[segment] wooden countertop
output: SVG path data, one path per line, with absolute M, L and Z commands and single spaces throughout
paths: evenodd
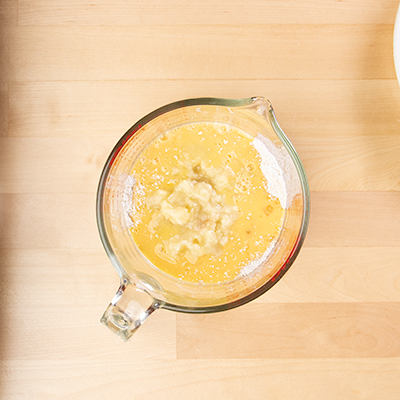
M 3 0 L 0 4 L 0 306 L 0 398 L 5 400 L 68 399 L 219 399 L 327 400 L 334 399 L 400 399 L 400 89 L 395 74 L 392 51 L 393 30 L 398 0 L 312 1 L 160 1 Z M 299 152 L 309 178 L 312 210 L 308 236 L 300 255 L 283 280 L 256 301 L 229 312 L 207 315 L 178 314 L 161 310 L 153 314 L 130 342 L 124 343 L 98 322 L 118 286 L 118 278 L 102 247 L 95 222 L 95 194 L 101 169 L 114 143 L 138 118 L 171 101 L 203 96 L 237 98 L 263 95 L 271 100 L 279 122 Z

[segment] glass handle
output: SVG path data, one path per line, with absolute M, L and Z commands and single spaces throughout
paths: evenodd
M 126 279 L 124 279 L 121 284 L 116 294 L 102 316 L 101 321 L 104 324 L 112 331 L 125 341 L 127 341 L 137 330 L 144 322 L 151 313 L 161 306 L 152 296 L 151 296 L 143 290 L 139 288 Z

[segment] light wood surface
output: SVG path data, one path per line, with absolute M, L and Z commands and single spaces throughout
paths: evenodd
M 398 0 L 301 0 L 161 1 L 1 0 L 0 13 L 0 398 L 5 400 L 80 399 L 226 399 L 321 400 L 366 399 L 399 400 L 400 392 L 400 90 L 395 74 L 392 51 L 393 30 Z M 118 286 L 118 277 L 102 247 L 95 222 L 95 194 L 101 169 L 116 140 L 139 118 L 158 107 L 175 100 L 203 96 L 239 98 L 258 95 L 270 98 L 281 125 L 295 146 L 305 166 L 311 189 L 311 220 L 306 242 L 295 264 L 275 287 L 253 302 L 229 312 L 206 315 L 177 314 L 163 310 L 155 312 L 128 343 L 124 343 L 98 322 Z

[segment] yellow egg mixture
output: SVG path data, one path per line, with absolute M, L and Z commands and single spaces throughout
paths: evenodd
M 253 138 L 244 132 L 226 124 L 200 122 L 181 126 L 160 136 L 147 146 L 133 165 L 132 173 L 136 181 L 133 192 L 132 234 L 134 242 L 145 257 L 160 270 L 179 279 L 192 282 L 219 283 L 230 281 L 239 275 L 242 269 L 262 256 L 280 232 L 284 216 L 284 210 L 279 201 L 268 193 L 266 180 L 260 168 L 261 157 L 252 145 Z

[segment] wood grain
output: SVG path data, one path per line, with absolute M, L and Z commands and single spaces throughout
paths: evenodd
M 400 302 L 400 274 L 396 261 L 399 256 L 399 248 L 350 247 L 346 248 L 311 248 L 305 247 L 292 267 L 282 280 L 264 295 L 254 301 L 258 303 L 301 303 L 324 302 L 334 303 L 365 302 Z M 108 301 L 110 295 L 114 294 L 118 285 L 118 276 L 110 264 L 103 248 L 94 249 L 80 248 L 29 248 L 24 249 L 4 249 L 0 250 L 3 302 L 8 308 L 17 298 L 25 306 L 34 301 L 44 307 L 48 302 L 48 297 L 53 297 L 51 302 L 54 306 L 63 307 L 67 304 L 77 305 L 80 301 L 91 307 L 100 306 L 99 298 Z M 59 290 L 52 274 L 55 270 L 66 290 L 61 298 L 56 296 Z M 96 291 L 87 291 L 87 282 L 93 280 L 96 286 Z M 41 275 L 40 285 L 30 286 L 36 275 Z M 17 285 L 20 275 L 27 279 L 22 286 Z M 14 290 L 8 289 L 14 285 Z
M 7 26 L 16 26 L 17 24 L 18 4 L 18 0 L 2 0 L 0 3 L 0 32 L 2 29 L 2 27 Z
M 101 169 L 119 137 L 99 138 L 94 142 L 91 138 L 59 138 L 0 138 L 0 147 L 5 152 L 0 159 L 0 175 L 4 176 L 0 189 L 0 193 L 92 193 L 96 191 Z M 400 150 L 400 140 L 398 136 L 380 136 L 369 136 L 340 138 L 295 138 L 293 142 L 298 150 L 304 165 L 312 191 L 371 191 L 400 190 L 398 154 Z
M 0 82 L 0 138 L 8 136 L 8 124 L 9 114 L 8 110 L 9 98 L 8 93 L 9 95 L 8 86 L 8 82 Z
M 94 137 L 104 136 L 118 138 L 131 126 L 143 116 L 155 109 L 178 99 L 209 96 L 227 98 L 239 98 L 257 96 L 267 97 L 271 102 L 283 129 L 294 142 L 306 137 L 321 138 L 338 138 L 389 135 L 398 136 L 400 124 L 400 94 L 398 80 L 251 80 L 247 79 L 219 80 L 136 80 L 118 81 L 27 81 L 9 83 L 10 106 L 9 111 L 9 128 L 10 136 L 27 137 Z
M 254 301 L 261 303 L 270 303 L 327 302 L 331 303 L 336 302 L 344 303 L 355 302 L 400 302 L 400 272 L 398 266 L 400 251 L 399 247 L 357 247 L 304 247 L 295 262 L 282 279 L 269 292 Z
M 4 0 L 0 2 L 0 339 L 0 398 L 7 400 L 82 400 L 118 398 L 141 400 L 197 399 L 350 400 L 371 399 L 398 400 L 400 389 L 400 234 L 399 138 L 400 124 L 400 91 L 393 64 L 393 30 L 398 0 L 329 0 L 169 1 L 124 1 Z M 119 137 L 143 115 L 174 100 L 206 96 L 235 98 L 263 95 L 271 100 L 280 124 L 298 151 L 306 169 L 311 189 L 311 218 L 306 242 L 294 264 L 278 284 L 253 302 L 228 312 L 208 315 L 177 314 L 162 309 L 154 313 L 128 343 L 124 343 L 98 322 L 117 289 L 118 276 L 104 252 L 96 227 L 95 194 L 103 163 Z
M 306 245 L 312 247 L 350 246 L 365 247 L 388 247 L 400 245 L 400 236 L 397 229 L 400 222 L 400 192 L 375 192 L 363 193 L 352 191 L 354 192 L 313 192 L 311 196 L 312 210 L 309 229 L 306 240 Z
M 95 141 L 91 138 L 59 138 L 0 138 L 0 147 L 5 151 L 0 160 L 0 175 L 5 177 L 2 181 L 0 192 L 7 193 L 90 193 L 95 196 L 102 168 L 111 150 L 118 139 L 104 137 Z
M 0 234 L 0 248 L 101 248 L 100 238 L 97 231 L 95 216 L 95 196 L 91 194 L 69 193 L 71 194 L 6 194 L 0 195 L 0 219 L 2 227 Z
M 1 39 L 5 48 L 5 62 L 2 69 L 10 81 L 32 80 L 40 81 L 62 80 L 180 79 L 285 79 L 289 76 L 293 79 L 395 79 L 392 50 L 393 25 L 332 25 L 298 24 L 294 25 L 240 25 L 174 26 L 90 27 L 22 27 L 5 29 Z
M 94 139 L 85 137 L 27 138 L 0 138 L 0 154 L 3 153 L 0 159 L 0 175 L 4 177 L 0 189 L 0 193 L 94 193 L 97 189 L 100 172 L 111 150 L 119 138 L 120 133 L 114 137 L 105 137 Z M 293 142 L 304 164 L 312 191 L 379 191 L 400 189 L 398 155 L 400 151 L 400 138 L 395 136 L 369 136 L 351 137 L 350 135 L 346 138 L 337 137 L 325 138 L 294 138 Z
M 176 341 L 176 315 L 170 312 L 161 310 L 150 319 L 144 329 L 135 336 L 135 343 L 128 349 L 121 347 L 121 339 L 113 334 L 105 326 L 100 324 L 100 318 L 119 286 L 115 286 L 114 293 L 108 293 L 108 297 L 104 298 L 93 307 L 89 307 L 82 304 L 76 305 L 51 306 L 47 305 L 25 316 L 23 321 L 14 329 L 7 328 L 4 323 L 14 326 L 12 318 L 8 317 L 3 320 L 4 322 L 0 331 L 3 341 L 0 345 L 0 352 L 3 360 L 19 360 L 21 365 L 27 360 L 70 360 L 78 363 L 86 359 L 105 359 L 109 360 L 132 359 L 150 360 L 176 359 L 175 345 Z M 24 315 L 27 304 L 18 306 L 9 307 L 8 312 L 17 315 Z M 42 322 L 43 316 L 52 322 Z M 6 343 L 16 344 L 10 348 Z M 59 286 L 59 292 L 66 289 Z M 32 346 L 32 343 L 37 343 L 38 347 Z M 47 302 L 51 302 L 50 296 Z
M 371 0 L 367 1 L 355 1 L 337 2 L 312 0 L 305 3 L 297 0 L 293 0 L 285 2 L 275 1 L 250 0 L 245 3 L 239 0 L 233 0 L 228 3 L 211 1 L 204 1 L 196 3 L 176 2 L 166 4 L 163 0 L 155 0 L 144 2 L 126 2 L 122 0 L 116 0 L 111 8 L 108 2 L 100 0 L 90 2 L 74 0 L 68 2 L 58 1 L 49 2 L 42 0 L 19 0 L 18 24 L 25 25 L 114 25 L 117 20 L 119 25 L 162 25 L 224 24 L 229 23 L 238 25 L 249 24 L 274 24 L 297 23 L 301 13 L 303 23 L 313 24 L 320 23 L 371 23 L 378 24 L 393 23 L 393 16 L 397 9 L 397 3 L 392 0 L 386 0 L 378 3 Z
M 95 214 L 95 193 L 21 193 L 19 194 L 0 194 L 0 220 L 3 228 L 0 232 L 0 248 L 100 248 L 101 244 L 96 225 Z M 305 245 L 309 247 L 338 247 L 342 246 L 369 247 L 400 247 L 400 237 L 397 232 L 400 221 L 400 192 L 313 192 L 311 196 L 312 214 Z
M 143 329 L 143 334 L 137 334 L 134 346 L 128 349 L 121 346 L 121 340 L 105 328 L 101 329 L 99 319 L 120 285 L 116 272 L 110 266 L 109 261 L 103 249 L 43 249 L 33 248 L 20 250 L 0 250 L 1 301 L 4 306 L 0 314 L 2 318 L 0 353 L 2 360 L 67 360 L 74 361 L 104 358 L 115 361 L 122 357 L 145 359 L 174 359 L 176 355 L 176 314 L 166 311 L 157 312 L 148 322 L 148 329 Z M 39 348 L 31 343 L 43 344 Z M 16 325 L 12 319 L 20 319 Z M 104 348 L 101 344 L 105 342 L 109 343 Z M 16 344 L 11 347 L 7 344 L 11 342 Z
M 103 366 L 96 360 L 68 361 L 38 360 L 19 362 L 8 361 L 1 363 L 5 384 L 1 389 L 5 398 L 32 398 L 32 393 L 37 394 L 35 399 L 49 398 L 85 400 L 89 398 L 108 399 L 114 396 L 117 387 L 119 398 L 124 399 L 154 400 L 190 398 L 196 400 L 207 398 L 216 398 L 224 400 L 240 400 L 248 396 L 255 399 L 269 398 L 279 400 L 285 399 L 332 400 L 340 398 L 353 399 L 361 398 L 370 399 L 380 398 L 383 392 L 385 400 L 397 400 L 400 388 L 399 377 L 399 358 L 388 359 L 371 358 L 369 363 L 364 359 L 352 359 L 340 360 L 334 359 L 292 360 L 282 359 L 250 360 L 188 360 L 158 361 L 148 360 L 140 361 L 132 359 L 122 362 L 113 360 Z
M 235 399 L 239 400 L 247 396 L 257 399 L 273 398 L 278 400 L 293 398 L 306 398 L 311 400 L 326 399 L 337 399 L 338 394 L 344 398 L 376 398 L 384 392 L 386 400 L 396 400 L 399 389 L 399 359 L 371 359 L 371 363 L 367 363 L 363 360 L 348 360 L 344 361 L 319 359 L 315 360 L 273 360 L 184 360 L 156 362 L 128 360 L 123 365 L 115 360 L 100 370 L 98 360 L 83 361 L 78 363 L 65 361 L 27 361 L 20 365 L 14 362 L 4 362 L 2 368 L 7 379 L 3 391 L 7 399 L 17 395 L 21 397 L 29 395 L 23 388 L 30 387 L 33 393 L 38 393 L 37 398 L 43 397 L 64 399 L 71 397 L 78 400 L 90 398 L 105 399 L 115 395 L 115 389 L 127 381 L 131 386 L 119 392 L 120 399 L 131 399 L 134 393 L 136 399 L 143 400 L 173 398 L 189 398 L 197 400 L 206 398 Z M 16 382 L 20 382 L 22 387 L 15 389 Z M 319 382 L 325 382 L 322 387 Z
M 400 152 L 400 137 L 387 136 L 382 133 L 374 136 L 348 137 L 344 138 L 333 137 L 292 140 L 302 159 L 308 177 L 311 190 L 316 191 L 380 191 L 389 190 L 398 191 L 400 187 L 400 166 L 398 161 Z
M 177 358 L 199 359 L 284 358 L 343 358 L 400 357 L 400 303 L 312 303 L 261 304 L 253 303 L 221 314 L 193 315 L 177 315 Z

